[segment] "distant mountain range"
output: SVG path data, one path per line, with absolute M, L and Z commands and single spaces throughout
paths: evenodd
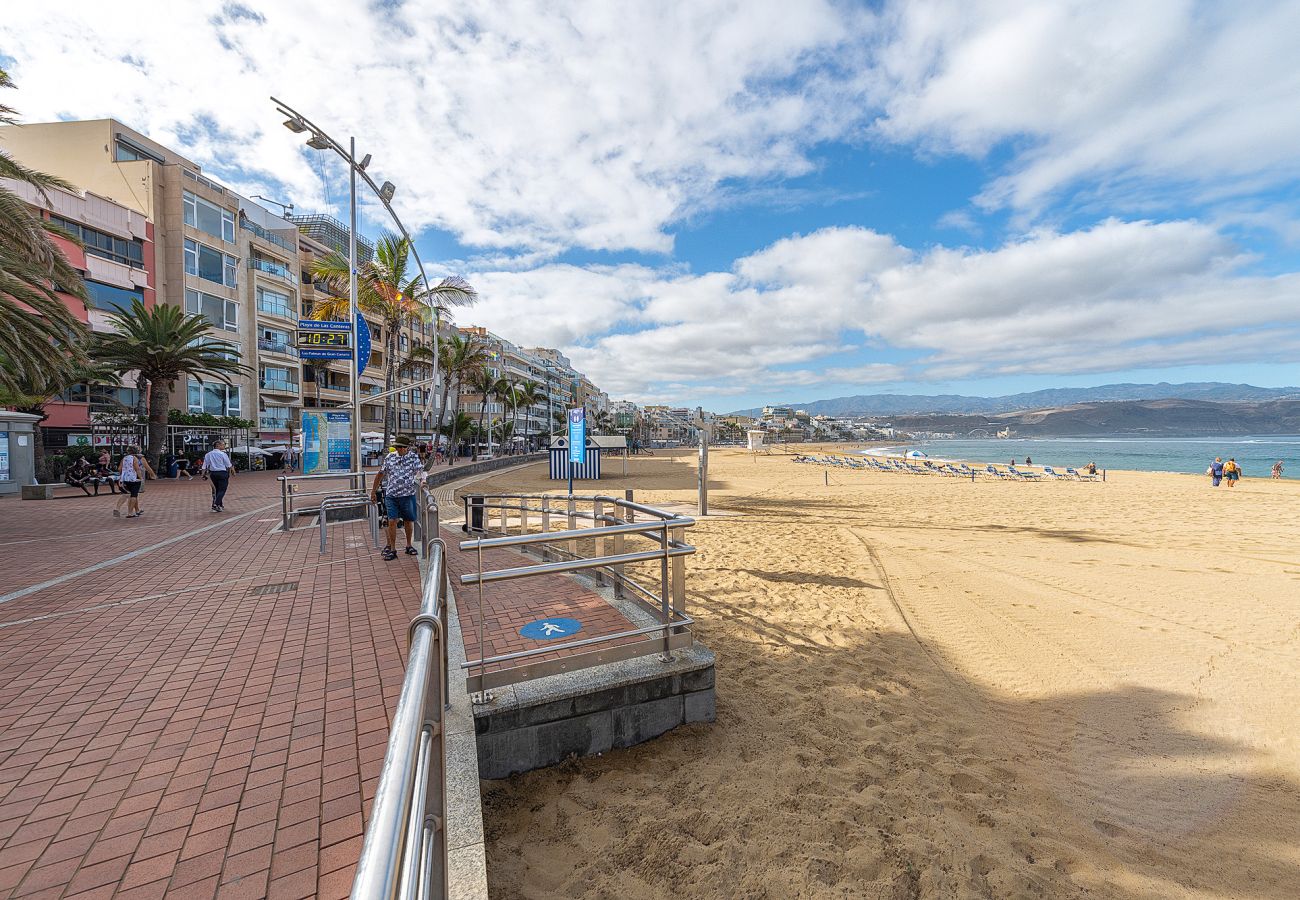
M 1276 400 L 1300 400 L 1300 387 L 1264 388 L 1250 385 L 1212 382 L 1173 384 L 1163 382 L 1156 384 L 1113 384 L 1087 388 L 1060 388 L 996 397 L 980 397 L 957 395 L 922 395 L 880 394 L 858 395 L 801 403 L 774 404 L 807 411 L 810 415 L 847 416 L 887 416 L 939 414 L 968 415 L 974 414 L 991 415 L 1020 411 L 1054 409 L 1080 404 L 1174 399 L 1208 401 L 1216 403 L 1235 402 L 1263 403 Z M 735 415 L 759 416 L 761 408 L 736 411 Z
M 965 435 L 983 430 L 990 437 L 1008 427 L 1018 436 L 1076 437 L 1106 435 L 1142 435 L 1154 437 L 1300 434 L 1300 399 L 1257 402 L 1211 402 L 1203 400 L 1160 399 L 1155 400 L 1098 402 L 1074 404 L 1053 408 L 988 415 L 978 414 L 950 414 L 904 415 L 891 417 L 893 426 L 906 432 L 935 432 Z

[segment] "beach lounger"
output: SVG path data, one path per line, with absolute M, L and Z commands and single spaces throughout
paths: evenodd
M 1070 480 L 1067 476 L 1060 473 L 1055 472 L 1053 468 L 1049 466 L 1043 466 L 1043 472 L 1050 480 Z
M 1039 480 L 1042 476 L 1037 473 L 1019 470 L 1012 466 L 1008 466 L 1008 471 L 1014 476 L 1026 480 Z
M 985 473 L 998 479 L 1005 480 L 1011 477 L 991 465 L 986 465 Z
M 1096 474 L 1082 473 L 1072 468 L 1067 467 L 1066 474 L 1079 480 L 1088 481 L 1095 481 L 1100 480 Z

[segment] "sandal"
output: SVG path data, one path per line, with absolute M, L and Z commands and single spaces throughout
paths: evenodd
M 407 546 L 404 552 L 408 555 L 418 555 L 418 550 L 413 546 Z
M 382 558 L 387 561 L 391 561 L 397 559 L 397 553 L 392 547 L 385 547 L 382 552 Z

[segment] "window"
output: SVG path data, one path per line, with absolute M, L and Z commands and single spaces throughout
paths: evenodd
M 408 339 L 406 335 L 402 333 L 399 338 L 400 349 L 404 352 L 408 350 Z
M 258 286 L 257 293 L 257 307 L 260 312 L 287 318 L 295 318 L 295 312 L 290 295 Z
M 410 412 L 404 409 L 400 411 L 400 427 L 404 429 L 409 429 L 411 424 L 411 419 Z
M 89 280 L 85 280 L 85 284 L 88 293 L 95 307 L 102 310 L 111 308 L 127 312 L 131 312 L 133 299 L 143 302 L 143 287 L 130 290 Z
M 184 220 L 185 224 L 230 243 L 235 243 L 235 221 L 233 213 L 185 190 L 183 194 Z
M 120 238 L 68 219 L 53 214 L 50 219 L 51 224 L 62 228 L 82 241 L 86 253 L 137 268 L 143 268 L 143 241 L 139 239 L 128 239 Z
M 185 273 L 231 287 L 237 286 L 237 258 L 187 238 L 184 245 Z
M 204 315 L 213 327 L 234 331 L 238 331 L 238 306 L 235 302 L 187 288 L 185 294 L 185 309 L 187 313 Z
M 157 162 L 161 164 L 165 162 L 162 158 L 125 138 L 119 134 L 115 140 L 114 151 L 114 161 L 120 162 L 125 161 L 148 160 Z
M 239 387 L 218 382 L 207 383 L 189 379 L 187 393 L 188 407 L 191 412 L 202 412 L 214 415 L 239 415 L 241 411 Z

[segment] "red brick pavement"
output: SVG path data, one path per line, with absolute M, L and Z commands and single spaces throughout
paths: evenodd
M 400 690 L 406 627 L 418 601 L 418 568 L 414 558 L 382 563 L 359 523 L 333 526 L 330 551 L 319 557 L 315 530 L 270 535 L 278 517 L 276 481 L 270 475 L 246 475 L 235 478 L 222 525 L 95 572 L 74 575 L 81 569 L 215 523 L 205 483 L 150 482 L 142 497 L 144 519 L 113 520 L 108 496 L 42 502 L 0 501 L 0 596 L 68 574 L 76 577 L 0 604 L 0 897 L 298 897 L 347 895 L 387 737 L 387 718 Z M 298 582 L 280 593 L 255 594 L 256 586 Z

